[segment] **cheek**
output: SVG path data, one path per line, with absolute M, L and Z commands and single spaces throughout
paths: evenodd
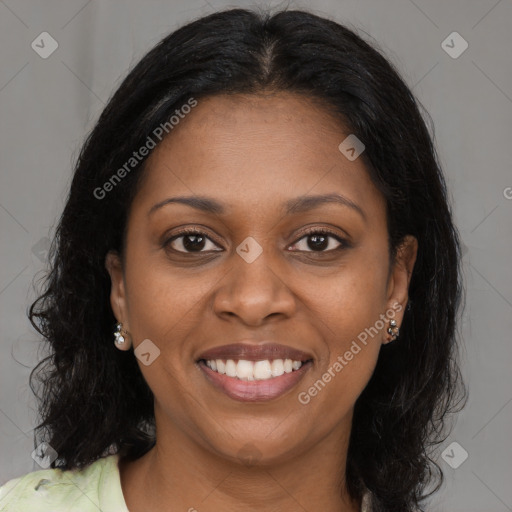
M 309 286 L 308 300 L 311 307 L 322 321 L 330 334 L 330 338 L 337 339 L 342 344 L 359 334 L 364 329 L 374 325 L 380 314 L 384 313 L 387 300 L 386 294 L 387 286 L 387 268 L 383 263 L 383 257 L 380 261 L 367 258 L 362 258 L 354 256 L 336 272 L 318 282 L 316 287 Z
M 349 412 L 364 389 L 372 375 L 376 365 L 383 337 L 383 324 L 380 318 L 383 302 L 380 298 L 380 290 L 364 286 L 361 281 L 343 280 L 338 281 L 338 291 L 331 293 L 323 294 L 318 325 L 322 332 L 325 346 L 316 371 L 303 385 L 298 396 L 299 403 L 306 405 L 311 404 L 318 411 L 311 416 L 320 415 L 325 418 L 325 423 L 334 425 L 338 420 Z M 343 293 L 338 293 L 341 286 Z
M 172 335 L 173 339 L 180 340 L 179 332 L 183 332 L 188 324 L 193 325 L 197 322 L 197 315 L 203 306 L 205 301 L 215 282 L 214 276 L 209 272 L 198 272 L 194 276 L 184 272 L 178 268 L 173 268 L 159 257 L 157 258 L 141 250 L 135 250 L 126 256 L 126 273 L 128 305 L 131 329 L 137 340 L 152 336 L 163 343 Z
M 363 389 L 374 370 L 384 335 L 386 325 L 380 316 L 385 313 L 386 300 L 387 269 L 380 259 L 380 264 L 360 259 L 347 266 L 326 282 L 310 296 L 310 306 L 316 314 L 318 328 L 322 333 L 325 345 L 324 355 L 319 362 L 322 379 L 328 382 L 331 389 L 338 389 L 332 396 L 343 397 L 354 400 Z

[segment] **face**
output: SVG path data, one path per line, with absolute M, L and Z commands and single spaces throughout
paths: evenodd
M 263 96 L 218 96 L 202 99 L 149 156 L 143 180 L 130 209 L 124 259 L 111 252 L 105 260 L 112 279 L 111 305 L 117 318 L 131 335 L 134 348 L 150 355 L 136 361 L 155 397 L 156 432 L 177 432 L 203 448 L 230 459 L 240 458 L 245 450 L 256 452 L 259 459 L 278 462 L 315 446 L 330 433 L 350 430 L 353 406 L 373 373 L 381 345 L 386 342 L 390 318 L 400 326 L 407 300 L 407 290 L 416 255 L 416 240 L 408 236 L 393 263 L 389 258 L 385 200 L 370 179 L 361 157 L 350 162 L 337 147 L 350 134 L 328 111 L 299 96 L 281 93 Z M 169 201 L 179 197 L 203 198 L 203 202 Z M 228 373 L 237 372 L 235 376 L 221 375 L 223 362 Z M 270 343 L 282 345 L 266 351 Z M 241 344 L 226 350 L 218 347 Z

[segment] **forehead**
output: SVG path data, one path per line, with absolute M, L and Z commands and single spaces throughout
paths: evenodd
M 336 192 L 342 193 L 354 202 L 381 208 L 384 200 L 371 181 L 362 159 L 350 161 L 339 151 L 338 146 L 350 133 L 327 106 L 303 96 L 287 93 L 273 93 L 262 95 L 220 95 L 201 99 L 189 114 L 185 115 L 149 157 L 136 201 L 144 203 L 157 202 L 172 194 L 213 196 L 232 209 L 244 208 L 249 210 L 270 202 L 274 203 L 310 193 L 321 194 Z

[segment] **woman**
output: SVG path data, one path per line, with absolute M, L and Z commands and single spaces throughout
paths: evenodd
M 33 369 L 42 384 L 36 458 L 43 469 L 6 482 L 0 493 L 1 511 L 159 511 L 300 510 L 396 512 L 419 510 L 431 484 L 442 485 L 442 471 L 430 458 L 431 448 L 442 441 L 446 418 L 464 394 L 456 358 L 456 318 L 461 295 L 459 243 L 435 150 L 417 102 L 389 61 L 345 26 L 302 11 L 284 11 L 273 15 L 235 8 L 204 17 L 170 34 L 142 59 L 115 93 L 83 147 L 52 249 L 52 268 L 43 295 L 31 306 L 30 320 L 50 344 L 51 355 Z

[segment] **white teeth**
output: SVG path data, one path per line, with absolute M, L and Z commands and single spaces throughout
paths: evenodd
M 275 377 L 282 375 L 284 372 L 284 364 L 282 359 L 277 359 L 272 361 L 271 367 L 272 371 L 272 375 Z
M 301 362 L 299 361 L 292 361 L 292 369 L 294 370 L 298 370 L 301 366 Z
M 247 380 L 254 379 L 253 366 L 251 362 L 246 360 L 239 360 L 236 367 L 236 375 L 239 379 L 243 379 Z
M 225 364 L 223 360 L 217 359 L 216 361 L 215 359 L 217 369 L 216 370 L 217 372 L 221 374 L 225 374 Z
M 236 375 L 236 365 L 234 361 L 230 359 L 226 361 L 225 371 L 227 376 L 231 377 L 235 377 Z
M 300 361 L 288 359 L 262 360 L 258 361 L 238 360 L 237 361 L 230 359 L 226 361 L 218 359 L 216 360 L 210 360 L 206 361 L 206 365 L 214 371 L 221 374 L 225 374 L 230 377 L 235 377 L 241 380 L 249 381 L 258 380 L 267 380 L 300 369 L 303 363 Z
M 254 363 L 254 378 L 258 380 L 263 380 L 271 378 L 272 376 L 271 364 L 267 359 L 262 361 L 258 361 Z

